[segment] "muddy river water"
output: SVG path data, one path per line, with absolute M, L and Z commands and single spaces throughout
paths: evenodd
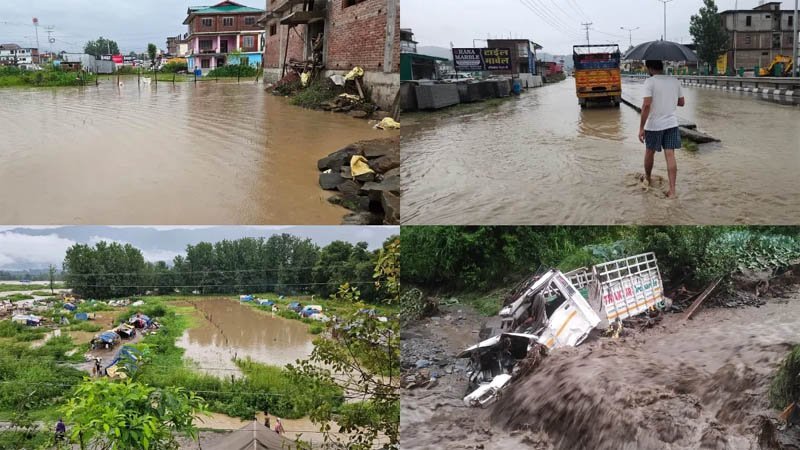
M 371 129 L 371 123 L 339 114 L 311 111 L 289 105 L 285 99 L 275 97 L 254 83 L 162 83 L 141 88 L 130 76 L 121 86 L 111 81 L 83 88 L 25 89 L 0 89 L 0 223 L 62 224 L 66 223 L 117 224 L 339 224 L 346 211 L 325 201 L 328 195 L 318 187 L 316 160 L 356 140 L 384 137 L 386 132 Z
M 748 94 L 698 88 L 684 88 L 687 105 L 679 110 L 680 115 L 697 123 L 699 129 L 723 140 L 719 143 L 702 145 L 698 152 L 678 151 L 678 200 L 666 201 L 658 190 L 645 191 L 635 182 L 637 174 L 642 173 L 643 146 L 638 140 L 639 114 L 630 107 L 580 109 L 574 94 L 574 78 L 533 90 L 499 105 L 462 107 L 460 112 L 408 115 L 402 135 L 403 224 L 612 224 L 616 223 L 667 224 L 793 223 L 800 214 L 800 185 L 795 181 L 800 167 L 800 106 L 770 101 Z M 641 81 L 625 81 L 622 94 L 640 92 Z M 657 156 L 654 174 L 667 176 L 663 156 Z
M 516 381 L 497 403 L 485 410 L 466 407 L 462 401 L 467 382 L 453 375 L 443 378 L 433 390 L 415 390 L 402 395 L 401 438 L 402 448 L 427 448 L 507 450 L 522 448 L 545 449 L 673 449 L 696 448 L 736 449 L 775 448 L 764 443 L 783 438 L 767 422 L 778 413 L 767 405 L 767 388 L 778 365 L 792 346 L 800 343 L 800 293 L 796 292 L 787 299 L 771 299 L 764 306 L 729 309 L 712 308 L 702 309 L 687 323 L 679 314 L 668 315 L 658 326 L 619 339 L 593 338 L 577 348 L 553 351 L 536 371 Z M 455 334 L 454 343 L 463 345 L 465 339 Z M 433 342 L 440 341 L 433 330 Z
M 258 362 L 278 366 L 283 366 L 305 358 L 313 351 L 313 337 L 308 331 L 308 326 L 300 321 L 286 319 L 256 310 L 251 307 L 230 299 L 221 298 L 191 302 L 196 310 L 195 318 L 196 325 L 186 330 L 177 342 L 178 346 L 186 350 L 184 356 L 197 364 L 199 370 L 217 376 L 227 376 L 240 373 L 233 361 L 234 356 L 243 359 L 248 357 Z

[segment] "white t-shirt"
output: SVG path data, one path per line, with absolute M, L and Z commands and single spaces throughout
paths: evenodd
M 655 75 L 646 80 L 644 86 L 644 97 L 652 97 L 652 103 L 649 116 L 645 126 L 645 130 L 650 131 L 660 131 L 680 126 L 676 114 L 678 99 L 683 96 L 681 84 L 679 80 L 673 77 L 664 75 Z

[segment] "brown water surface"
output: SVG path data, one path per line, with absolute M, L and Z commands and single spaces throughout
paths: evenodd
M 0 223 L 17 224 L 339 224 L 346 211 L 325 201 L 328 195 L 318 187 L 316 160 L 354 141 L 385 136 L 386 132 L 371 129 L 371 123 L 339 114 L 311 111 L 289 105 L 285 99 L 274 97 L 255 83 L 166 83 L 140 87 L 131 76 L 120 86 L 110 81 L 84 88 L 24 89 L 0 89 L 0 123 L 4 132 L 0 144 Z
M 190 302 L 197 310 L 196 319 L 198 323 L 184 332 L 177 342 L 178 346 L 186 349 L 184 356 L 198 364 L 199 371 L 222 377 L 240 373 L 233 361 L 235 357 L 242 359 L 249 357 L 258 362 L 278 366 L 283 366 L 308 357 L 313 350 L 313 336 L 309 334 L 307 325 L 299 321 L 286 319 L 258 310 L 234 300 L 221 298 Z
M 678 200 L 668 200 L 653 190 L 646 191 L 628 180 L 642 172 L 644 148 L 637 138 L 640 115 L 630 107 L 580 109 L 575 96 L 574 78 L 534 90 L 499 104 L 460 105 L 457 109 L 431 114 L 414 114 L 407 116 L 402 136 L 403 224 L 730 224 L 734 223 L 794 224 L 800 216 L 800 185 L 795 181 L 800 168 L 800 105 L 784 104 L 748 94 L 685 87 L 686 107 L 678 110 L 683 117 L 696 122 L 699 129 L 721 139 L 721 143 L 704 145 L 697 151 L 678 151 Z M 622 95 L 640 94 L 642 81 L 625 81 Z M 657 154 L 654 173 L 666 177 L 664 157 Z

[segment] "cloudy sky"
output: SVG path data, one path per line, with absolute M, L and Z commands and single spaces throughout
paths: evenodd
M 54 51 L 77 51 L 82 49 L 84 43 L 102 36 L 117 41 L 123 53 L 144 52 L 149 42 L 155 43 L 159 48 L 166 48 L 166 36 L 175 36 L 185 32 L 186 27 L 182 25 L 188 6 L 203 5 L 212 5 L 221 1 L 192 0 L 0 0 L 0 43 L 11 42 L 35 46 L 35 31 L 31 19 L 36 16 L 40 22 L 39 36 L 40 46 L 46 50 L 47 34 L 44 27 L 53 26 L 56 42 L 53 46 Z M 240 4 L 265 9 L 265 0 L 236 0 Z
M 268 237 L 274 234 L 286 233 L 311 239 L 322 247 L 335 240 L 341 240 L 355 243 L 363 241 L 368 242 L 371 249 L 379 248 L 385 239 L 394 234 L 399 234 L 399 227 L 369 227 L 299 226 L 277 227 L 262 226 L 212 227 L 118 227 L 96 226 L 72 226 L 68 227 L 0 227 L 0 270 L 22 270 L 47 268 L 50 263 L 60 268 L 67 249 L 76 243 L 93 244 L 102 240 L 130 243 L 141 250 L 148 261 L 170 260 L 176 255 L 183 254 L 187 244 L 195 244 L 202 241 L 210 242 L 245 237 Z
M 590 38 L 593 43 L 618 43 L 624 49 L 628 47 L 629 33 L 619 28 L 640 28 L 633 32 L 633 43 L 660 39 L 663 32 L 663 3 L 656 0 L 402 0 L 401 24 L 403 28 L 412 28 L 420 46 L 437 46 L 449 48 L 451 42 L 457 47 L 471 47 L 474 39 L 505 37 L 527 38 L 544 46 L 544 51 L 553 54 L 572 54 L 572 45 L 586 43 L 585 32 L 581 24 L 591 22 Z M 691 42 L 689 27 L 690 16 L 697 13 L 703 4 L 703 0 L 672 0 L 667 6 L 667 40 L 687 43 Z M 737 0 L 716 0 L 719 10 L 733 9 Z M 758 0 L 738 0 L 738 9 L 750 9 L 758 5 Z M 794 2 L 783 1 L 784 9 L 793 8 Z M 485 45 L 478 40 L 477 46 Z

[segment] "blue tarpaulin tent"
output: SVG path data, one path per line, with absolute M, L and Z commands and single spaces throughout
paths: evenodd
M 137 328 L 147 328 L 152 324 L 152 320 L 147 316 L 143 314 L 137 314 L 130 318 L 128 323 L 132 324 Z
M 276 305 L 275 304 L 275 302 L 270 300 L 261 300 L 259 303 L 260 306 L 267 306 L 267 307 Z
M 251 295 L 241 295 L 240 297 L 240 301 L 245 302 L 252 302 L 254 299 L 255 298 Z
M 76 313 L 75 316 L 74 316 L 76 320 L 85 321 L 89 319 L 88 314 L 88 313 L 83 312 L 81 313 Z
M 71 303 L 64 303 L 63 308 L 68 310 L 70 311 L 74 311 L 77 309 L 76 305 L 75 305 Z
M 288 307 L 289 309 L 294 311 L 299 312 L 302 310 L 302 305 L 298 302 L 293 302 L 288 305 Z

